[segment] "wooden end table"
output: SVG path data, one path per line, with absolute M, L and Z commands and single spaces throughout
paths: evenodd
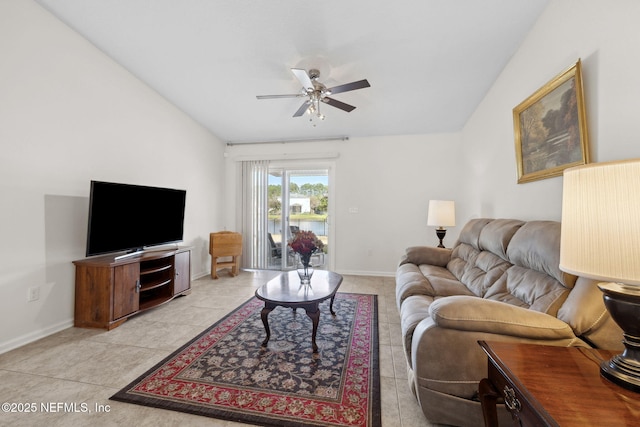
M 265 302 L 265 306 L 261 312 L 261 317 L 267 335 L 261 346 L 266 347 L 270 337 L 270 329 L 268 321 L 268 315 L 275 307 L 280 306 L 296 309 L 304 308 L 306 313 L 312 321 L 312 346 L 314 354 L 318 349 L 316 342 L 316 336 L 320 315 L 319 304 L 330 298 L 330 313 L 335 316 L 333 305 L 335 295 L 343 279 L 340 274 L 324 270 L 316 270 L 311 279 L 310 285 L 301 285 L 297 272 L 293 271 L 282 273 L 259 288 L 255 293 L 256 297 Z
M 640 394 L 622 388 L 600 376 L 600 363 L 618 352 L 575 347 L 560 347 L 511 343 L 478 341 L 488 357 L 488 377 L 480 381 L 479 392 L 486 426 L 494 427 L 498 425 L 497 419 L 496 402 L 499 398 L 504 399 L 505 405 L 511 414 L 516 426 L 599 426 L 640 426 Z

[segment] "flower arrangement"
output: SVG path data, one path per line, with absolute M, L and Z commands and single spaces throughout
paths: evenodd
M 309 266 L 311 255 L 323 249 L 324 245 L 322 241 L 311 231 L 298 231 L 288 244 L 294 252 L 300 255 L 301 261 L 305 266 Z

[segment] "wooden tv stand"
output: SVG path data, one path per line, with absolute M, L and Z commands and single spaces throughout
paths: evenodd
M 128 317 L 170 301 L 176 297 L 190 293 L 190 248 L 178 248 L 180 249 L 144 252 L 140 255 L 116 260 L 114 254 L 74 261 L 76 268 L 74 326 L 79 327 L 113 329 L 126 321 Z

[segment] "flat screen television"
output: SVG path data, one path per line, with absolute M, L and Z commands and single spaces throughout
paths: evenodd
M 86 256 L 90 256 L 122 251 L 135 252 L 151 246 L 178 242 L 183 240 L 186 191 L 167 188 L 144 186 L 97 181 L 91 181 Z

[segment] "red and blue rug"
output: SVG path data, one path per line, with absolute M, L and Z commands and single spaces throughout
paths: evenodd
M 267 348 L 260 347 L 266 333 L 259 314 L 265 304 L 253 297 L 113 396 L 114 400 L 245 423 L 269 426 L 358 426 L 377 427 L 381 426 L 377 307 L 377 297 L 373 295 L 337 293 L 334 303 L 335 317 L 330 314 L 327 300 L 320 305 L 321 315 L 317 336 L 318 352 L 314 354 L 311 347 L 311 321 L 302 309 L 295 313 L 291 309 L 278 307 L 269 314 L 271 338 Z

